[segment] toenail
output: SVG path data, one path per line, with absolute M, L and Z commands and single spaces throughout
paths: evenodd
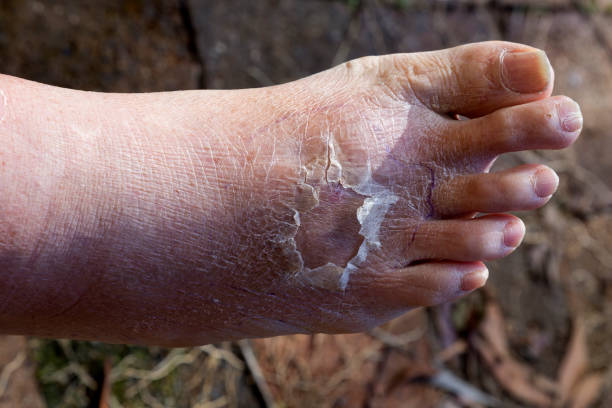
M 549 197 L 551 195 L 556 191 L 559 181 L 559 179 L 555 172 L 548 169 L 542 169 L 537 171 L 534 175 L 533 182 L 533 187 L 536 195 L 541 198 Z
M 546 89 L 551 79 L 551 71 L 550 64 L 546 55 L 543 51 L 537 50 L 538 51 L 518 52 L 504 52 L 501 56 L 501 75 L 504 85 L 511 90 L 520 93 L 533 93 L 542 91 Z
M 569 99 L 564 102 L 558 106 L 559 118 L 561 123 L 561 127 L 564 131 L 569 132 L 575 132 L 581 129 L 583 125 L 583 117 L 581 113 L 579 105 L 575 102 Z
M 504 229 L 503 236 L 503 242 L 506 247 L 511 248 L 516 248 L 521 242 L 523 238 L 525 229 L 524 224 L 519 220 L 514 220 L 507 223 Z
M 482 268 L 482 269 L 475 271 L 469 273 L 463 276 L 461 282 L 461 290 L 467 292 L 474 290 L 481 287 L 485 284 L 488 277 L 488 271 L 486 268 Z

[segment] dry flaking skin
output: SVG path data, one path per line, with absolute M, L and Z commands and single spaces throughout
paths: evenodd
M 290 131 L 300 135 L 288 139 L 297 140 L 299 161 L 289 173 L 297 175 L 293 202 L 286 205 L 293 211 L 294 228 L 285 230 L 287 235 L 278 237 L 278 242 L 284 244 L 286 258 L 294 263 L 289 272 L 294 278 L 330 290 L 345 290 L 353 274 L 361 268 L 376 269 L 375 265 L 382 260 L 400 267 L 409 264 L 412 260 L 398 255 L 409 244 L 411 229 L 417 228 L 419 223 L 433 215 L 432 190 L 435 184 L 434 168 L 429 164 L 411 162 L 412 156 L 423 148 L 412 143 L 413 135 L 406 132 L 410 110 L 418 108 L 392 98 L 388 100 L 370 100 L 364 95 L 352 94 L 349 103 L 318 107 L 306 113 L 294 113 L 289 121 L 297 124 Z M 271 133 L 276 132 L 286 124 L 282 121 L 271 126 Z M 410 133 L 420 125 L 412 123 Z M 287 162 L 280 167 L 290 167 Z M 347 69 L 342 66 L 336 70 Z

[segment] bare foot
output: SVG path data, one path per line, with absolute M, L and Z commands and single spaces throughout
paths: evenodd
M 3 332 L 133 343 L 181 345 L 302 332 L 341 332 L 366 330 L 413 307 L 449 301 L 483 286 L 489 273 L 482 261 L 505 257 L 521 243 L 525 227 L 517 217 L 499 212 L 533 209 L 546 203 L 557 187 L 557 175 L 544 165 L 529 165 L 494 174 L 486 173 L 499 154 L 526 149 L 557 149 L 569 146 L 579 134 L 583 122 L 578 105 L 566 97 L 550 97 L 554 74 L 543 52 L 513 43 L 487 42 L 431 53 L 391 55 L 358 59 L 296 82 L 268 88 L 231 91 L 197 91 L 131 95 L 87 93 L 46 86 L 10 77 L 0 77 L 0 136 L 5 140 L 0 151 L 0 256 L 3 278 L 0 288 L 0 327 Z M 472 120 L 453 120 L 455 114 Z

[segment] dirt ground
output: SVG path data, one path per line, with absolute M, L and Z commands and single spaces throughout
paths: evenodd
M 569 95 L 581 104 L 585 119 L 584 134 L 573 148 L 560 152 L 526 152 L 503 157 L 496 169 L 529 162 L 544 162 L 560 172 L 560 191 L 545 209 L 522 215 L 529 230 L 523 247 L 509 258 L 490 264 L 491 278 L 486 288 L 456 303 L 412 312 L 366 334 L 294 336 L 176 350 L 9 337 L 0 338 L 0 407 L 170 406 L 219 407 L 231 406 L 328 407 L 436 407 L 487 406 L 510 407 L 612 407 L 612 253 L 612 1 L 606 0 L 335 0 L 125 0 L 65 0 L 61 1 L 1 0 L 0 5 L 0 72 L 56 85 L 89 90 L 132 92 L 184 89 L 256 87 L 289 81 L 327 68 L 348 59 L 364 55 L 431 50 L 480 40 L 501 39 L 522 42 L 546 50 L 556 71 L 556 93 Z

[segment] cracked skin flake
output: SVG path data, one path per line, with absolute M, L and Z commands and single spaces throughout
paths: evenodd
M 344 112 L 336 112 L 337 106 L 329 106 L 305 113 L 295 112 L 284 116 L 282 121 L 276 121 L 268 127 L 290 135 L 288 145 L 274 146 L 273 151 L 296 151 L 299 162 L 294 166 L 294 161 L 283 162 L 284 155 L 272 156 L 285 175 L 290 174 L 293 181 L 293 199 L 282 204 L 290 209 L 295 228 L 278 240 L 285 248 L 286 260 L 292 265 L 287 271 L 292 278 L 331 290 L 345 290 L 353 274 L 371 264 L 371 254 L 385 249 L 385 231 L 381 231 L 390 212 L 395 212 L 403 218 L 407 215 L 417 223 L 432 216 L 431 193 L 434 180 L 434 170 L 425 164 L 411 163 L 404 146 L 397 152 L 393 151 L 393 146 L 406 140 L 401 131 L 390 140 L 376 142 L 376 135 L 369 135 L 360 113 L 351 107 L 342 107 L 356 114 L 353 119 L 331 126 L 327 117 L 342 117 Z
M 328 262 L 314 267 L 308 262 L 313 256 L 303 259 L 308 248 L 303 246 L 300 251 L 298 244 L 295 249 L 299 252 L 301 261 L 300 270 L 301 276 L 313 284 L 330 289 L 345 289 L 350 278 L 350 274 L 366 261 L 370 250 L 374 248 L 380 248 L 379 231 L 384 218 L 392 205 L 400 198 L 371 179 L 370 163 L 366 165 L 367 172 L 359 178 L 356 172 L 349 172 L 349 177 L 343 178 L 343 167 L 337 154 L 339 148 L 335 143 L 334 138 L 330 136 L 327 143 L 327 164 L 322 185 L 315 187 L 305 183 L 296 188 L 296 203 L 299 207 L 296 211 L 296 220 L 304 220 L 303 213 L 316 212 L 317 208 L 322 205 L 321 190 L 327 187 L 331 192 L 327 192 L 325 205 L 334 205 L 334 197 L 343 201 L 335 203 L 351 208 L 353 216 L 347 215 L 347 219 L 353 219 L 359 227 L 357 231 L 349 225 L 339 229 L 338 234 L 330 241 L 342 244 L 340 248 L 328 248 L 327 252 L 336 252 L 359 243 L 357 250 L 353 250 L 352 256 L 345 262 Z M 347 178 L 359 181 L 355 186 L 347 183 Z M 305 180 L 312 179 L 306 170 Z M 319 217 L 316 221 L 321 222 L 325 221 L 325 217 Z M 302 228 L 307 226 L 297 224 Z

